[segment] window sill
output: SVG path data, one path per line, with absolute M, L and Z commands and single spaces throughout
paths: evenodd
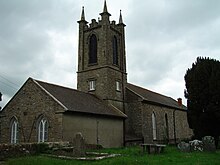
M 89 63 L 88 65 L 89 67 L 92 66 L 98 65 L 98 63 Z

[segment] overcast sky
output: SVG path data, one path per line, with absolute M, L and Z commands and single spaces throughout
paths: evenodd
M 171 97 L 175 99 L 179 97 L 184 98 L 184 91 L 185 87 L 184 76 L 188 67 L 189 69 L 198 56 L 209 57 L 220 60 L 220 0 L 129 0 L 107 0 L 108 11 L 113 15 L 109 18 L 118 22 L 120 8 L 122 11 L 123 20 L 126 25 L 126 47 L 128 82 L 144 87 L 148 89 Z M 93 18 L 98 19 L 103 9 L 104 0 L 15 0 L 0 0 L 0 92 L 3 93 L 3 100 L 0 104 L 3 107 L 29 77 L 73 88 L 76 88 L 77 55 L 78 49 L 78 26 L 77 22 L 80 18 L 82 6 L 85 6 L 85 12 L 86 20 L 90 22 Z

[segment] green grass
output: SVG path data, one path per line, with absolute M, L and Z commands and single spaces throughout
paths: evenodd
M 59 164 L 66 165 L 73 165 L 71 164 L 78 165 L 101 165 L 105 164 L 120 165 L 138 165 L 142 164 L 147 165 L 179 165 L 177 164 L 184 165 L 219 165 L 220 163 L 220 151 L 218 151 L 214 153 L 200 152 L 184 153 L 180 152 L 174 147 L 169 146 L 165 148 L 165 152 L 161 154 L 155 155 L 149 155 L 145 153 L 145 154 L 142 153 L 140 148 L 138 147 L 134 147 L 115 149 L 105 149 L 97 151 L 99 152 L 105 152 L 118 154 L 122 154 L 122 156 L 103 160 L 95 161 L 89 161 L 69 160 L 65 160 L 50 158 L 42 156 L 40 156 L 24 157 L 15 159 L 11 159 L 6 162 L 6 164 L 11 165 L 61 165 Z

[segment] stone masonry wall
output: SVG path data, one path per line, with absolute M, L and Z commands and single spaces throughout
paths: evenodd
M 142 138 L 142 116 L 143 118 L 142 111 L 142 103 L 140 97 L 139 97 L 132 92 L 128 90 L 126 90 L 126 95 L 125 93 L 126 104 L 125 113 L 128 117 L 125 121 L 125 126 L 126 134 L 133 135 L 135 135 Z
M 192 135 L 192 130 L 189 128 L 187 120 L 187 112 L 167 107 L 161 105 L 155 105 L 151 103 L 145 102 L 137 95 L 132 92 L 128 90 L 126 90 L 126 115 L 129 117 L 126 121 L 126 133 L 129 134 L 133 134 L 140 137 L 144 137 L 144 141 L 147 143 L 151 143 L 155 141 L 155 140 L 153 140 L 152 117 L 152 113 L 154 113 L 156 117 L 156 140 L 158 142 L 163 142 L 174 143 L 176 137 L 176 141 L 178 142 L 178 140 L 183 139 L 190 138 Z M 166 121 L 165 115 L 167 115 L 167 122 Z
M 10 143 L 11 133 L 11 127 L 10 123 L 12 118 L 13 117 L 17 118 L 18 122 L 18 142 L 37 142 L 38 138 L 37 134 L 38 130 L 37 126 L 38 118 L 43 115 L 47 119 L 49 124 L 48 133 L 48 141 L 58 141 L 62 140 L 62 113 L 57 112 L 63 112 L 63 108 L 39 87 L 30 77 L 27 81 L 14 97 L 10 101 L 3 110 L 2 115 L 5 116 L 0 119 L 1 125 L 1 132 L 0 143 Z
M 161 142 L 169 142 L 173 144 L 175 137 L 177 141 L 181 139 L 183 139 L 190 138 L 192 134 L 187 122 L 187 115 L 186 111 L 175 110 L 175 109 L 170 108 L 156 105 L 146 104 L 147 103 L 143 104 L 143 137 L 144 135 L 145 142 L 154 142 L 153 138 L 152 119 L 152 113 L 154 113 L 156 117 L 156 129 L 157 137 L 156 141 Z M 166 127 L 166 120 L 165 115 L 167 115 L 167 121 L 168 127 Z

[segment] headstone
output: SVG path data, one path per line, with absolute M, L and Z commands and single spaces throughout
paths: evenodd
M 213 152 L 217 151 L 216 150 L 214 137 L 210 136 L 205 136 L 205 138 L 204 136 L 202 140 L 203 144 L 203 147 L 204 151 Z
M 180 142 L 178 145 L 178 149 L 183 152 L 190 152 L 190 147 L 189 143 L 184 142 Z
M 203 151 L 203 142 L 199 140 L 194 140 L 189 142 L 191 149 L 191 150 L 196 151 Z
M 80 132 L 78 133 L 76 133 L 76 135 L 73 141 L 74 147 L 73 152 L 73 156 L 80 157 L 85 156 L 85 140 Z

